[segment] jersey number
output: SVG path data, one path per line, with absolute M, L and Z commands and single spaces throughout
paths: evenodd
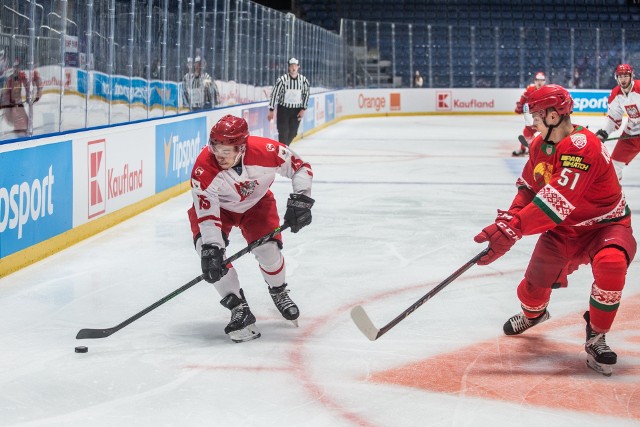
M 567 186 L 569 183 L 569 189 L 574 190 L 580 175 L 581 174 L 565 168 L 560 172 L 561 177 L 558 181 L 558 184 L 562 186 Z
M 210 202 L 206 197 L 202 195 L 198 195 L 199 202 L 199 206 L 200 210 L 206 210 L 210 208 L 211 207 L 211 203 Z

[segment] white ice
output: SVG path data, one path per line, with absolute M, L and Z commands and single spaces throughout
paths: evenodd
M 525 159 L 511 157 L 523 124 L 519 116 L 433 116 L 355 119 L 340 122 L 292 146 L 315 170 L 313 224 L 296 234 L 284 233 L 289 288 L 302 313 L 298 329 L 281 318 L 271 301 L 252 254 L 234 263 L 263 338 L 242 344 L 232 343 L 223 331 L 229 317 L 212 285 L 202 282 L 105 339 L 75 340 L 78 329 L 113 327 L 199 275 L 201 266 L 192 246 L 186 213 L 191 197 L 186 193 L 55 255 L 0 280 L 0 426 L 430 426 L 640 426 L 640 314 L 625 312 L 625 301 L 638 302 L 638 261 L 631 264 L 619 319 L 633 319 L 633 328 L 623 321 L 606 338 L 620 358 L 610 379 L 588 370 L 580 356 L 584 338 L 581 314 L 587 307 L 592 277 L 588 266 L 571 275 L 569 288 L 553 291 L 550 321 L 522 337 L 503 337 L 502 324 L 520 309 L 515 290 L 527 265 L 536 237 L 525 237 L 506 256 L 488 267 L 473 267 L 377 341 L 368 341 L 349 319 L 350 308 L 361 303 L 378 327 L 386 324 L 484 248 L 473 242 L 473 236 L 493 220 L 497 208 L 507 208 L 515 192 L 514 184 Z M 640 207 L 640 160 L 626 168 L 623 182 L 630 208 Z M 272 187 L 283 213 L 291 182 L 280 177 Z M 229 255 L 246 246 L 240 234 L 233 231 Z M 603 117 L 585 116 L 574 119 L 597 130 Z M 526 356 L 512 351 L 514 343 L 534 350 Z M 78 344 L 90 347 L 87 354 L 73 353 Z

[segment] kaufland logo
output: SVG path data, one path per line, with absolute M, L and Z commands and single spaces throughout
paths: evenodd
M 452 111 L 452 105 L 451 101 L 452 97 L 451 91 L 436 91 L 436 111 Z
M 102 139 L 88 142 L 88 157 L 87 161 L 88 167 L 88 218 L 90 219 L 102 214 L 106 211 L 106 200 L 105 189 L 107 188 L 106 181 L 106 144 L 104 139 Z

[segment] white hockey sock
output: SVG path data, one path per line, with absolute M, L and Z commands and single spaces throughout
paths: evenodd
M 277 287 L 282 285 L 285 283 L 286 271 L 284 259 L 276 242 L 269 242 L 253 250 L 254 255 L 260 266 L 261 273 L 266 283 L 272 287 Z

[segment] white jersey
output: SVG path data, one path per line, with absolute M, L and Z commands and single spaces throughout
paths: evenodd
M 608 100 L 609 105 L 607 115 L 603 129 L 609 134 L 620 128 L 625 113 L 628 117 L 624 132 L 629 135 L 640 135 L 640 80 L 635 80 L 628 94 L 624 94 L 619 85 L 612 90 Z
M 195 162 L 191 177 L 192 194 L 197 220 L 203 243 L 225 247 L 221 231 L 221 209 L 236 213 L 244 213 L 255 205 L 268 194 L 277 174 L 292 179 L 293 192 L 310 196 L 313 173 L 310 165 L 304 161 L 288 147 L 268 138 L 249 136 L 242 160 L 240 175 L 235 168 L 222 171 L 214 157 L 205 146 Z

